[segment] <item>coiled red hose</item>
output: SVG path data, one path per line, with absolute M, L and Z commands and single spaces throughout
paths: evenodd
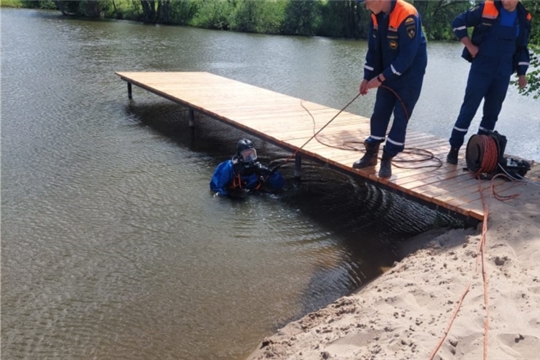
M 491 137 L 484 135 L 479 135 L 484 152 L 483 151 L 482 161 L 477 171 L 474 175 L 476 177 L 483 173 L 491 174 L 497 169 L 498 163 L 498 147 L 496 141 Z

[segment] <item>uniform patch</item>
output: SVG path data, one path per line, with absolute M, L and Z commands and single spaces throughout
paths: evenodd
M 409 26 L 405 28 L 408 35 L 411 39 L 414 39 L 416 35 L 416 27 L 414 26 Z
M 410 17 L 405 20 L 405 25 L 407 25 L 415 23 L 415 19 L 412 17 Z
M 394 40 L 390 40 L 389 43 L 389 47 L 394 50 L 398 48 L 398 42 Z

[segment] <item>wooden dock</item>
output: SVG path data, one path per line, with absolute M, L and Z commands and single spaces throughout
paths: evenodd
M 325 164 L 333 169 L 346 174 L 360 177 L 378 186 L 440 211 L 475 221 L 481 221 L 483 217 L 482 201 L 477 180 L 464 170 L 465 165 L 463 148 L 458 166 L 448 164 L 444 161 L 449 148 L 448 141 L 431 135 L 412 131 L 407 132 L 406 149 L 418 148 L 428 150 L 443 161 L 441 167 L 419 168 L 426 165 L 436 165 L 435 161 L 404 163 L 399 161 L 419 159 L 414 155 L 405 152 L 394 158 L 395 164 L 406 168 L 400 168 L 394 165 L 392 169 L 393 174 L 390 179 L 377 178 L 378 167 L 359 170 L 353 169 L 350 165 L 364 154 L 357 151 L 349 151 L 325 146 L 314 139 L 300 149 L 303 144 L 337 114 L 338 110 L 205 72 L 116 72 L 119 77 L 128 83 L 128 96 L 132 98 L 132 84 L 189 108 L 193 120 L 193 111 L 197 111 L 230 125 L 296 154 L 297 165 L 301 157 Z M 316 137 L 323 142 L 340 147 L 347 142 L 361 142 L 369 136 L 369 119 L 344 111 Z M 495 183 L 498 194 L 508 194 L 518 192 L 523 183 L 511 182 L 496 178 Z M 527 178 L 536 181 L 540 175 L 540 164 L 535 164 L 527 174 Z M 490 181 L 482 181 L 485 194 L 489 194 Z M 315 119 L 315 129 L 311 116 Z

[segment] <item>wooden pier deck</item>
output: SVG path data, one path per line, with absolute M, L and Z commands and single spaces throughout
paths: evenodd
M 119 77 L 128 83 L 128 95 L 132 97 L 132 84 L 158 95 L 242 130 L 292 152 L 298 151 L 296 155 L 326 164 L 333 169 L 349 175 L 358 176 L 378 186 L 440 211 L 478 221 L 483 220 L 483 208 L 477 180 L 468 172 L 463 170 L 465 166 L 463 149 L 460 155 L 460 163 L 456 166 L 444 162 L 449 147 L 447 140 L 419 132 L 407 131 L 406 148 L 420 148 L 431 152 L 443 162 L 440 167 L 410 169 L 393 166 L 391 179 L 377 178 L 378 167 L 359 170 L 350 167 L 363 153 L 332 148 L 324 145 L 314 139 L 301 149 L 302 145 L 337 114 L 338 110 L 205 72 L 116 72 Z M 369 119 L 344 111 L 316 137 L 324 143 L 341 146 L 346 142 L 360 142 L 369 136 Z M 520 183 L 495 179 L 497 193 L 504 194 L 519 192 Z M 536 181 L 540 175 L 540 164 L 535 164 L 527 174 L 527 178 Z M 395 163 L 399 166 L 416 167 L 436 164 L 433 160 L 423 163 Z M 413 155 L 402 153 L 393 160 L 419 159 Z M 482 181 L 483 189 L 489 189 L 491 181 Z M 305 108 L 309 110 L 315 121 L 315 130 L 313 120 Z

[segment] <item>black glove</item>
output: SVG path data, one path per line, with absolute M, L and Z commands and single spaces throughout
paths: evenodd
M 255 165 L 255 166 L 257 170 L 257 174 L 260 181 L 263 182 L 267 180 L 271 174 L 271 170 L 267 167 L 263 165 L 259 162 L 258 161 Z

